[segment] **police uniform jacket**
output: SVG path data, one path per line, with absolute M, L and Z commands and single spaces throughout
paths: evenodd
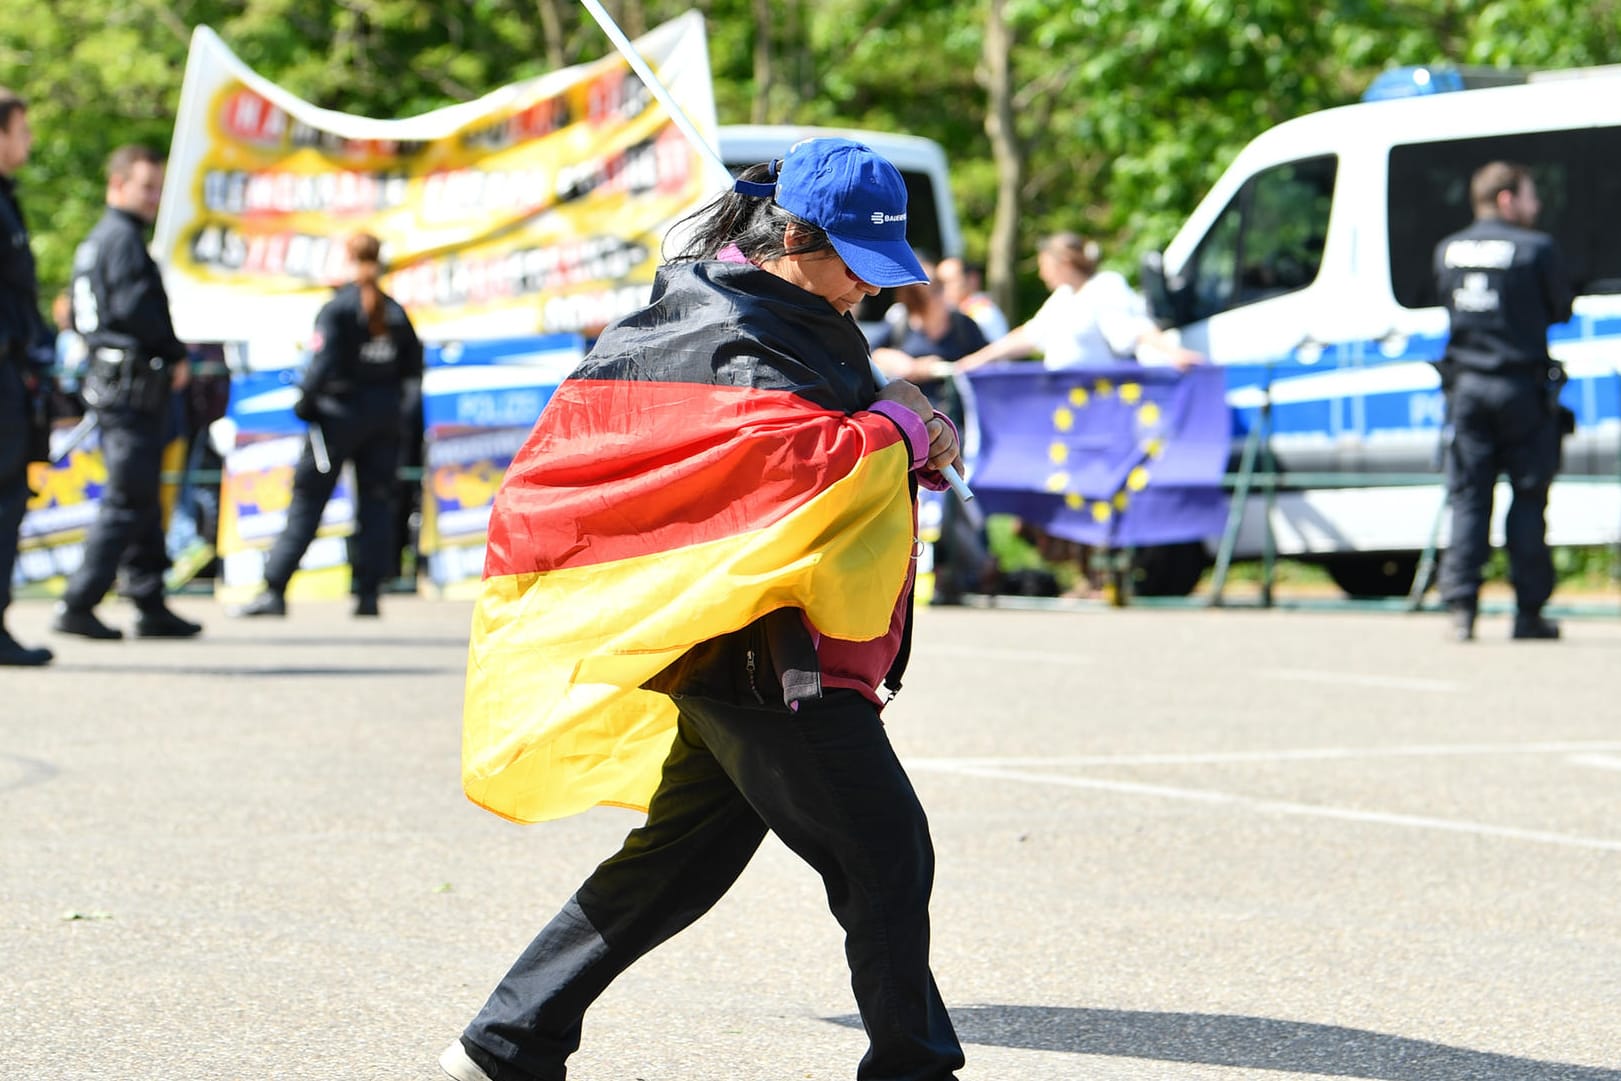
M 1573 299 L 1557 244 L 1549 235 L 1495 219 L 1482 219 L 1439 242 L 1433 259 L 1441 300 L 1450 313 L 1451 331 L 1445 359 L 1466 370 L 1507 374 L 1542 374 L 1550 362 L 1547 346 L 1547 328 L 1570 319 Z
M 35 260 L 31 249 L 29 233 L 16 195 L 12 178 L 0 176 L 0 348 L 0 361 L 24 361 L 31 351 L 42 357 L 48 356 L 52 336 L 40 313 Z
M 187 358 L 187 348 L 175 335 L 162 276 L 148 250 L 145 234 L 146 222 L 128 211 L 109 207 L 75 254 L 73 299 L 75 324 L 94 355 L 98 349 L 122 350 L 136 355 L 139 359 L 160 358 L 168 367 Z
M 300 382 L 302 393 L 326 415 L 338 415 L 355 410 L 398 409 L 402 384 L 421 377 L 423 370 L 423 348 L 403 308 L 385 293 L 381 298 L 385 323 L 383 335 L 373 336 L 362 304 L 359 285 L 342 286 L 317 315 L 311 360 Z

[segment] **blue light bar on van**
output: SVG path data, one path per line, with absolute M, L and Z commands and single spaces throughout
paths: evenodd
M 1466 86 L 1463 76 L 1456 68 L 1409 66 L 1394 68 L 1384 71 L 1373 80 L 1362 96 L 1363 101 L 1390 100 L 1465 90 Z

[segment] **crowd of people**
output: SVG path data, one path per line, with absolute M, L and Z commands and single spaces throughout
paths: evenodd
M 96 614 L 99 603 L 114 588 L 136 608 L 132 631 L 139 638 L 188 638 L 203 630 L 165 604 L 165 573 L 170 565 L 159 498 L 162 452 L 175 433 L 170 398 L 189 381 L 188 348 L 175 334 L 161 274 L 146 245 L 163 187 L 165 161 L 159 153 L 143 146 L 121 146 L 107 162 L 106 213 L 76 251 L 71 288 L 54 304 L 55 334 L 40 317 L 33 257 L 12 177 L 27 160 L 31 139 L 25 102 L 0 91 L 0 214 L 12 239 L 5 281 L 0 402 L 8 417 L 0 464 L 0 602 L 9 600 L 19 524 L 28 496 L 25 465 L 47 457 L 53 371 L 74 370 L 80 404 L 95 420 L 108 473 L 99 512 L 51 622 L 56 633 L 113 642 L 125 633 Z M 356 233 L 347 243 L 356 278 L 337 292 L 317 318 L 295 412 L 310 428 L 295 474 L 287 525 L 266 557 L 263 590 L 231 615 L 254 617 L 285 615 L 287 586 L 312 540 L 344 462 L 354 462 L 357 478 L 357 530 L 351 544 L 356 616 L 373 616 L 390 561 L 402 427 L 398 420 L 422 374 L 422 347 L 404 310 L 380 289 L 381 247 L 376 237 Z M 982 268 L 961 258 L 924 258 L 924 280 L 904 285 L 872 346 L 872 359 L 888 377 L 914 383 L 943 415 L 964 422 L 953 376 L 997 359 L 1037 355 L 1053 368 L 1129 356 L 1185 364 L 1197 359 L 1180 350 L 1160 348 L 1161 338 L 1123 277 L 1097 268 L 1097 247 L 1069 233 L 1042 241 L 1040 274 L 1053 293 L 1034 318 L 1014 328 L 983 288 Z M 967 593 L 996 591 L 997 572 L 980 518 L 948 499 L 935 556 L 934 603 L 953 603 Z M 16 643 L 0 624 L 0 664 L 48 664 L 51 650 Z M 1068 552 L 1046 537 L 1045 555 L 1062 559 Z
M 628 677 L 625 723 L 668 727 L 669 739 L 645 799 L 649 817 L 580 886 L 514 962 L 440 1063 L 456 1081 L 536 1081 L 563 1077 L 590 1005 L 636 960 L 713 908 L 772 831 L 824 879 L 830 910 L 843 928 L 852 986 L 869 1043 L 858 1077 L 951 1081 L 965 1057 L 928 963 L 934 856 L 924 810 L 889 742 L 880 713 L 902 683 L 912 631 L 918 486 L 944 490 L 943 469 L 962 466 L 955 376 L 995 361 L 1036 356 L 1051 370 L 1126 362 L 1187 367 L 1202 360 L 1156 327 L 1123 277 L 1101 268 L 1098 246 L 1070 232 L 1044 238 L 1037 259 L 1049 296 L 1033 317 L 1011 328 L 968 262 L 920 258 L 905 241 L 906 187 L 894 167 L 860 143 L 821 137 L 743 173 L 732 189 L 695 215 L 686 248 L 660 270 L 648 307 L 608 327 L 542 417 L 501 487 L 491 519 L 490 565 L 475 627 L 584 651 L 565 683 L 598 658 L 581 640 L 636 640 L 622 655 L 674 658 Z M 1527 170 L 1498 162 L 1474 177 L 1477 224 L 1441 243 L 1435 265 L 1454 330 L 1442 367 L 1454 432 L 1448 467 L 1457 538 L 1441 575 L 1460 639 L 1472 636 L 1493 481 L 1506 468 L 1517 490 L 1509 537 L 1519 604 L 1515 637 L 1555 638 L 1558 629 L 1540 615 L 1553 583 L 1540 525 L 1560 436 L 1548 402 L 1547 326 L 1571 313 L 1556 246 L 1533 228 L 1539 203 Z M 82 398 L 98 422 L 108 475 L 98 516 L 51 623 L 55 632 L 103 641 L 124 637 L 95 612 L 113 585 L 135 605 L 135 636 L 185 640 L 203 630 L 166 607 L 158 486 L 167 406 L 189 369 L 145 235 L 157 213 L 165 160 L 151 148 L 123 146 L 107 162 L 106 213 L 76 251 L 67 319 L 85 346 Z M 358 472 L 355 615 L 377 615 L 408 384 L 422 377 L 422 346 L 404 310 L 381 290 L 382 248 L 374 235 L 348 239 L 355 276 L 320 311 L 295 413 L 309 424 L 287 522 L 266 563 L 264 590 L 238 614 L 276 617 L 345 460 Z M 8 602 L 30 462 L 46 459 L 54 337 L 41 314 L 28 230 L 12 181 L 32 145 L 25 102 L 0 89 L 0 618 Z M 562 605 L 514 603 L 513 594 L 559 571 L 602 576 L 642 555 L 633 579 L 654 609 L 701 590 L 707 635 L 694 647 L 686 627 L 607 605 L 583 637 Z M 944 600 L 978 587 L 990 567 L 982 529 L 958 508 L 943 529 L 937 573 Z M 508 722 L 475 712 L 476 684 L 509 663 L 539 663 L 504 640 L 489 664 L 469 664 L 468 762 L 479 762 L 479 741 Z M 886 287 L 897 299 L 875 336 L 864 337 L 851 311 Z M 620 753 L 542 756 L 563 785 Z M 0 625 L 0 665 L 44 666 L 52 652 L 16 642 Z M 660 490 L 700 492 L 726 513 L 698 515 Z M 504 686 L 487 697 L 496 711 L 536 705 Z M 625 407 L 640 395 L 665 406 L 662 424 Z M 768 474 L 748 491 L 715 486 L 712 477 Z M 699 547 L 707 575 L 686 575 L 681 546 Z M 502 741 L 494 775 L 528 751 Z M 733 567 L 724 554 L 735 530 L 745 534 Z M 605 440 L 626 448 L 625 463 L 599 453 Z
M 19 644 L 3 626 L 11 597 L 22 519 L 29 500 L 28 465 L 51 460 L 51 431 L 56 413 L 76 405 L 95 424 L 105 471 L 97 512 L 50 623 L 54 632 L 96 641 L 121 641 L 125 631 L 100 619 L 96 608 L 114 590 L 136 608 L 131 633 L 140 638 L 187 639 L 202 633 L 202 626 L 177 614 L 166 604 L 166 573 L 171 566 L 160 492 L 164 450 L 177 434 L 197 441 L 202 433 L 176 422 L 175 395 L 190 382 L 189 347 L 176 335 L 161 271 L 149 252 L 148 233 L 157 216 L 166 164 L 162 153 L 142 145 L 119 146 L 106 162 L 105 214 L 75 250 L 69 290 L 53 304 L 55 331 L 43 319 L 29 229 L 14 183 L 33 146 L 26 101 L 0 87 L 0 467 L 0 666 L 44 666 L 54 659 L 50 648 Z M 404 413 L 418 405 L 423 349 L 403 309 L 380 289 L 381 256 L 378 238 L 361 232 L 347 242 L 356 277 L 321 310 L 312 338 L 314 357 L 304 374 L 297 416 L 310 423 L 286 528 L 267 561 L 265 590 L 235 615 L 283 615 L 285 587 L 310 542 L 343 463 L 353 460 L 358 478 L 356 533 L 351 545 L 357 616 L 377 616 L 380 587 L 391 566 Z M 64 362 L 72 366 L 77 384 L 69 395 L 58 379 Z
M 1048 369 L 1097 366 L 1128 361 L 1186 368 L 1203 360 L 1199 354 L 1181 347 L 1149 317 L 1144 300 L 1118 272 L 1100 269 L 1102 255 L 1098 244 L 1069 231 L 1046 236 L 1039 244 L 1037 256 L 1038 274 L 1050 294 L 1033 317 L 958 362 L 959 371 L 970 372 L 991 362 L 1038 356 Z
M 874 342 L 873 360 L 890 376 L 916 381 L 940 408 L 960 412 L 953 378 L 992 363 L 1035 358 L 1049 371 L 1125 363 L 1167 365 L 1186 370 L 1204 357 L 1183 347 L 1151 320 L 1142 298 L 1118 272 L 1100 269 L 1101 251 L 1096 243 L 1066 231 L 1044 237 L 1037 248 L 1038 274 L 1050 293 L 1034 316 L 1010 330 L 1006 316 L 983 289 L 981 268 L 959 258 L 927 262 L 931 283 L 897 291 L 897 304 Z M 997 569 L 990 557 L 982 525 L 975 525 L 959 503 L 948 503 L 935 553 L 935 603 L 954 603 L 965 594 L 997 592 Z M 1047 564 L 1063 569 L 1072 580 L 1062 592 L 1071 597 L 1095 596 L 1103 586 L 1092 547 L 1050 534 L 1033 523 L 1019 522 L 1017 534 L 1032 545 Z
M 115 641 L 125 632 L 98 617 L 97 607 L 113 588 L 135 606 L 134 636 L 187 639 L 203 630 L 165 604 L 165 572 L 170 565 L 159 500 L 162 453 L 173 433 L 171 396 L 189 381 L 188 349 L 175 334 L 161 274 L 146 245 L 163 185 L 165 159 L 146 146 L 120 146 L 107 162 L 105 214 L 76 250 L 71 287 L 52 308 L 59 334 L 42 319 L 30 236 L 14 181 L 33 144 L 24 100 L 0 91 L 0 416 L 0 665 L 47 665 L 51 650 L 17 643 L 3 626 L 18 552 L 18 529 L 28 500 L 27 465 L 48 458 L 52 412 L 67 398 L 52 380 L 68 361 L 79 371 L 78 403 L 95 417 L 108 476 L 97 514 L 50 625 L 59 634 Z M 1478 223 L 1445 244 L 1434 269 L 1454 328 L 1442 370 L 1451 438 L 1446 454 L 1454 539 L 1442 561 L 1441 586 L 1460 639 L 1472 638 L 1495 477 L 1507 471 L 1516 494 L 1507 530 L 1522 637 L 1555 637 L 1558 628 L 1541 615 L 1554 579 L 1542 526 L 1548 487 L 1558 467 L 1559 432 L 1551 404 L 1563 371 L 1546 355 L 1546 327 L 1569 316 L 1570 297 L 1552 240 L 1534 229 L 1538 202 L 1528 169 L 1499 161 L 1475 174 Z M 378 285 L 383 266 L 380 241 L 362 232 L 347 240 L 355 277 L 319 312 L 295 412 L 309 424 L 285 529 L 267 555 L 262 591 L 232 615 L 284 616 L 288 584 L 309 546 L 343 464 L 352 461 L 357 475 L 357 534 L 350 544 L 356 616 L 377 615 L 379 593 L 397 559 L 401 413 L 419 406 L 422 348 L 406 313 Z M 1057 232 L 1040 240 L 1035 260 L 1047 297 L 1030 318 L 1013 324 L 986 291 L 980 265 L 918 252 L 924 279 L 895 288 L 895 302 L 869 341 L 872 360 L 887 377 L 913 383 L 942 415 L 965 422 L 956 378 L 997 362 L 1034 359 L 1050 370 L 1129 363 L 1187 368 L 1205 359 L 1158 326 L 1124 276 L 1103 268 L 1099 245 L 1073 232 Z M 998 571 L 980 518 L 948 499 L 934 556 L 933 604 L 997 590 Z M 1096 593 L 1101 579 L 1088 548 L 1022 524 L 1019 531 L 1048 563 L 1073 568 L 1072 596 Z M 1452 254 L 1486 251 L 1481 239 L 1515 246 L 1516 261 L 1479 268 Z M 1500 300 L 1503 310 L 1482 315 L 1477 299 L 1455 303 L 1465 286 Z M 1499 288 L 1478 288 L 1483 275 Z

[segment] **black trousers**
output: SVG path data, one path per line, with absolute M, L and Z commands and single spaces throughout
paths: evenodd
M 400 442 L 397 406 L 385 412 L 353 414 L 321 423 L 331 466 L 329 473 L 318 472 L 308 438 L 295 471 L 292 494 L 286 525 L 267 558 L 265 571 L 266 587 L 277 593 L 283 592 L 319 528 L 322 513 L 333 492 L 343 463 L 353 460 L 356 484 L 356 531 L 351 547 L 353 580 L 356 593 L 375 595 L 391 562 L 389 549 L 393 539 L 393 511 Z
M 0 348 L 0 622 L 12 598 L 12 583 L 18 551 L 19 529 L 30 495 L 27 483 L 28 418 L 26 397 L 21 377 Z
M 103 410 L 98 416 L 101 445 L 107 474 L 97 518 L 88 533 L 82 563 L 69 580 L 63 599 L 69 608 L 87 610 L 98 604 L 122 573 L 121 592 L 144 610 L 163 604 L 163 574 L 169 566 L 161 515 L 160 486 L 166 415 L 125 410 Z
M 749 708 L 711 700 L 679 699 L 680 725 L 645 825 L 629 834 L 619 853 L 602 863 L 520 956 L 462 1037 L 467 1053 L 496 1081 L 563 1081 L 566 1059 L 579 1046 L 583 1014 L 615 977 L 641 956 L 705 914 L 737 879 L 770 828 L 822 877 L 831 910 L 843 928 L 852 986 L 870 1045 L 855 1074 L 860 1081 L 949 1081 L 965 1060 L 928 965 L 933 853 L 925 814 L 885 734 L 875 707 L 853 691 L 837 690 L 793 713 L 783 708 Z
M 1561 445 L 1557 419 L 1549 408 L 1542 378 L 1522 375 L 1497 375 L 1462 371 L 1448 399 L 1453 436 L 1446 463 L 1451 517 L 1451 539 L 1442 559 L 1439 578 L 1443 600 L 1451 604 L 1476 602 L 1490 548 L 1489 532 L 1497 477 L 1506 473 L 1514 494 L 1504 523 L 1511 575 L 1519 612 L 1538 614 L 1551 595 L 1555 579 L 1551 556 L 1545 538 L 1545 513 L 1549 490 L 1560 463 Z

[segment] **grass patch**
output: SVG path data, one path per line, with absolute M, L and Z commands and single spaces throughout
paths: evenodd
M 1558 587 L 1578 591 L 1602 591 L 1614 588 L 1621 579 L 1621 545 L 1558 547 L 1552 551 Z M 988 515 L 986 525 L 989 549 L 1003 573 L 1014 573 L 1025 570 L 1044 569 L 1054 574 L 1063 589 L 1073 585 L 1080 571 L 1072 565 L 1049 565 L 1032 544 L 1017 535 L 1017 518 L 1004 514 Z M 1274 585 L 1336 589 L 1327 571 L 1319 565 L 1280 557 L 1274 565 Z M 1228 570 L 1228 583 L 1259 584 L 1264 578 L 1260 559 L 1235 561 Z M 1507 552 L 1495 548 L 1484 572 L 1486 582 L 1509 583 Z M 1207 569 L 1196 590 L 1208 589 L 1211 574 Z

